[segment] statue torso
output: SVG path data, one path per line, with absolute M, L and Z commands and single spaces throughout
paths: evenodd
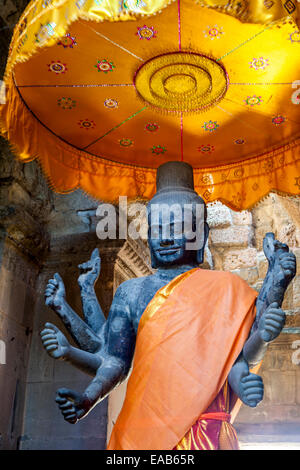
M 126 302 L 128 308 L 135 332 L 137 333 L 139 322 L 147 306 L 159 290 L 166 285 L 173 279 L 184 272 L 195 268 L 195 266 L 182 266 L 172 269 L 162 271 L 158 270 L 155 274 L 149 276 L 127 280 L 121 285 L 122 289 L 122 295 L 124 302 Z

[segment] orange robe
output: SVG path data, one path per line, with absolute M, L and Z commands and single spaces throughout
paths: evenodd
M 257 294 L 247 283 L 237 276 L 227 272 L 203 270 L 196 268 L 178 276 L 166 286 L 159 290 L 145 310 L 139 324 L 132 373 L 129 379 L 124 404 L 113 430 L 107 450 L 169 450 L 178 445 L 201 416 L 215 400 L 226 384 L 226 379 L 248 336 L 255 317 L 255 301 Z

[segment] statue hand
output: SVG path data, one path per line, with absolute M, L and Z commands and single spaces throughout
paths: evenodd
M 263 250 L 265 255 L 271 266 L 273 266 L 276 258 L 276 253 L 278 250 L 283 251 L 289 251 L 289 249 L 287 245 L 282 243 L 275 239 L 275 237 L 274 233 L 270 232 L 265 234 L 265 236 L 263 240 Z
M 78 420 L 84 417 L 88 412 L 90 408 L 85 397 L 82 395 L 69 389 L 63 388 L 57 390 L 55 402 L 58 403 L 59 408 L 65 420 L 72 424 L 76 424 Z
M 289 251 L 289 247 L 275 239 L 274 233 L 267 233 L 264 238 L 263 243 L 263 247 L 264 253 L 269 263 L 270 267 L 272 271 L 273 279 L 273 283 L 278 284 L 282 287 L 287 287 L 287 286 L 295 275 L 296 271 L 296 258 L 294 254 Z
M 61 309 L 64 300 L 66 295 L 65 289 L 63 281 L 61 277 L 58 273 L 55 273 L 53 278 L 49 280 L 47 286 L 45 290 L 45 301 L 46 305 L 52 308 L 56 311 Z
M 258 375 L 251 373 L 248 374 L 241 379 L 240 386 L 240 391 L 239 396 L 245 405 L 252 407 L 256 407 L 263 398 L 264 391 L 264 387 L 262 378 Z
M 93 286 L 99 277 L 101 265 L 101 261 L 98 248 L 93 250 L 90 260 L 85 263 L 78 265 L 79 271 L 80 271 L 80 275 L 78 279 L 78 283 L 81 289 L 87 288 Z
M 61 331 L 54 325 L 50 323 L 46 323 L 44 328 L 41 333 L 41 337 L 43 345 L 47 352 L 50 356 L 56 359 L 64 359 L 67 355 L 70 349 L 70 345 L 68 341 Z
M 296 258 L 294 253 L 287 251 L 282 252 L 278 255 L 278 259 L 275 262 L 274 276 L 274 280 L 275 284 L 279 283 L 283 287 L 287 286 L 292 280 L 296 273 Z
M 261 337 L 263 341 L 268 342 L 272 341 L 279 335 L 283 328 L 285 323 L 286 316 L 283 310 L 278 307 L 278 302 L 273 302 L 265 311 L 262 315 L 259 321 L 258 326 L 258 330 Z

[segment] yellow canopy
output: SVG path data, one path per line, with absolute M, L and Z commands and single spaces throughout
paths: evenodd
M 204 0 L 200 3 L 193 0 L 36 0 L 29 4 L 14 31 L 5 75 L 6 101 L 0 108 L 2 133 L 8 138 L 22 162 L 38 158 L 53 188 L 59 192 L 68 192 L 80 188 L 99 199 L 113 202 L 120 194 L 133 198 L 149 198 L 155 193 L 155 168 L 168 160 L 183 160 L 194 166 L 195 188 L 207 202 L 219 200 L 236 210 L 247 209 L 272 190 L 295 195 L 300 192 L 300 60 L 300 36 L 296 0 L 255 0 L 247 1 Z

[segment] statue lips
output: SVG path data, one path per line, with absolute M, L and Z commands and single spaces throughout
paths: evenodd
M 159 254 L 163 256 L 170 255 L 177 253 L 181 248 L 180 246 L 178 247 L 166 248 L 158 250 L 157 250 Z

